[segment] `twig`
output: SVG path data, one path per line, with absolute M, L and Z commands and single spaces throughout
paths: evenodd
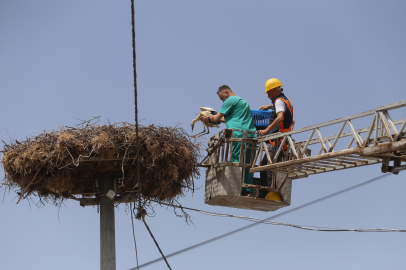
M 20 196 L 20 197 L 16 204 L 18 204 L 23 197 L 28 188 L 34 181 L 39 172 L 42 168 L 44 165 L 42 165 L 35 175 L 32 180 L 27 186 Z

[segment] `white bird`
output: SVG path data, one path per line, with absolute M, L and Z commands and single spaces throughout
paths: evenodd
M 192 120 L 191 125 L 192 129 L 192 133 L 193 131 L 194 126 L 197 121 L 200 121 L 200 118 L 203 116 L 207 116 L 216 115 L 217 113 L 215 110 L 209 107 L 200 107 L 201 113 L 200 111 L 196 119 Z M 205 129 L 201 132 L 194 135 L 189 136 L 198 138 L 203 135 L 208 134 L 209 134 L 209 128 L 211 127 L 215 127 L 219 128 L 218 124 L 222 123 L 220 122 L 203 122 L 204 128 Z M 206 129 L 207 127 L 207 131 L 206 133 Z

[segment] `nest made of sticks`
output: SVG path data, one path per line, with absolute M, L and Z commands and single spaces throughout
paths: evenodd
M 113 176 L 117 181 L 117 193 L 122 194 L 133 192 L 137 185 L 136 146 L 136 138 L 135 125 L 126 123 L 99 125 L 88 123 L 75 127 L 65 127 L 55 131 L 48 131 L 34 137 L 30 137 L 22 142 L 15 140 L 8 144 L 4 142 L 3 156 L 1 160 L 5 173 L 5 178 L 7 185 L 18 190 L 19 194 L 26 197 L 31 194 L 53 199 L 62 198 L 72 198 L 73 195 L 96 196 L 98 191 L 94 180 L 106 175 Z M 150 125 L 148 126 L 139 126 L 139 138 L 141 194 L 146 199 L 162 201 L 169 201 L 178 196 L 183 195 L 184 191 L 194 189 L 193 179 L 199 177 L 198 163 L 200 147 L 191 141 L 184 130 L 178 127 L 166 127 Z

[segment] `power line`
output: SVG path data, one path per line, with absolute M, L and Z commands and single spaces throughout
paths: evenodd
M 384 174 L 364 182 L 342 190 L 320 198 L 310 202 L 283 212 L 279 214 L 277 214 L 265 219 L 268 220 L 276 218 L 293 212 L 304 208 L 322 201 L 342 194 L 351 190 L 364 186 L 373 182 L 382 179 L 390 174 Z M 263 223 L 257 222 L 259 223 L 254 223 L 240 228 L 221 235 L 202 242 L 188 247 L 167 255 L 166 254 L 166 258 L 174 256 L 187 251 L 204 245 L 231 235 L 249 228 L 250 228 Z M 162 260 L 162 257 L 154 260 L 150 261 L 139 266 L 141 268 L 152 264 Z M 135 270 L 138 268 L 132 268 L 128 270 Z
M 135 116 L 136 141 L 137 170 L 138 190 L 140 191 L 141 188 L 140 183 L 140 172 L 139 151 L 139 147 L 138 124 L 138 112 L 137 89 L 137 81 L 136 62 L 136 58 L 135 35 L 135 25 L 134 18 L 135 14 L 134 9 L 134 0 L 131 0 L 131 18 L 132 32 L 133 66 L 134 93 Z M 138 255 L 137 247 L 134 229 L 133 212 L 132 205 L 130 202 L 130 208 L 132 225 L 132 229 L 134 241 L 136 256 L 137 268 L 139 270 Z M 141 197 L 139 193 L 139 208 L 141 204 Z
M 179 206 L 179 208 L 195 211 L 206 215 L 222 217 L 231 217 L 246 220 L 253 222 L 261 223 L 266 224 L 277 225 L 288 226 L 300 229 L 317 231 L 330 232 L 345 232 L 343 231 L 351 232 L 349 231 L 356 232 L 406 232 L 406 230 L 393 229 L 381 228 L 359 229 L 351 229 L 331 228 L 327 227 L 305 226 L 292 224 L 257 218 L 244 216 L 239 216 L 228 214 L 222 214 L 204 211 L 196 209 L 183 207 Z
M 138 255 L 137 247 L 136 242 L 134 227 L 133 213 L 132 204 L 130 201 L 130 210 L 131 216 L 132 226 L 132 230 L 134 242 L 135 247 L 136 257 L 137 266 L 138 270 L 139 270 Z
M 297 225 L 293 224 L 274 221 L 270 220 L 251 217 L 244 216 L 240 216 L 228 214 L 217 213 L 205 211 L 193 208 L 185 207 L 180 205 L 176 206 L 160 202 L 161 204 L 174 207 L 180 208 L 183 210 L 189 210 L 198 212 L 207 215 L 211 216 L 224 217 L 229 217 L 241 219 L 253 222 L 261 223 L 266 224 L 277 225 L 288 226 L 301 229 L 317 231 L 332 232 L 344 231 L 363 232 L 406 232 L 406 230 L 393 229 L 383 228 L 359 229 L 351 229 L 331 228 L 327 227 L 309 226 Z
M 170 270 L 172 270 L 165 256 L 159 246 L 158 243 L 152 233 L 150 229 L 145 220 L 145 218 L 143 215 L 142 220 L 144 223 L 147 229 L 150 234 L 150 235 L 154 241 L 158 249 L 162 256 L 161 260 L 162 259 L 164 259 L 167 266 Z
M 138 211 L 141 215 L 142 220 L 149 233 L 166 263 L 168 268 L 171 270 L 171 268 L 168 262 L 160 248 L 158 243 L 154 237 L 150 229 L 145 220 L 144 214 L 142 216 L 143 210 L 141 204 L 141 192 L 140 169 L 140 164 L 139 141 L 139 132 L 138 117 L 137 82 L 136 61 L 135 38 L 135 24 L 134 19 L 135 15 L 134 8 L 134 0 L 131 0 L 131 12 L 132 18 L 131 22 L 132 26 L 132 40 L 133 56 L 133 60 L 134 94 L 135 116 L 136 145 L 136 156 L 137 174 L 138 196 Z M 138 256 L 135 237 L 134 230 L 133 218 L 131 214 L 132 221 L 134 241 L 136 252 L 137 263 L 137 267 L 139 270 L 138 263 Z M 130 209 L 132 214 L 133 209 Z
M 140 170 L 140 163 L 139 142 L 139 135 L 138 131 L 139 127 L 138 122 L 138 105 L 137 84 L 136 59 L 135 38 L 135 25 L 134 18 L 135 14 L 134 9 L 134 0 L 131 0 L 131 10 L 132 18 L 131 22 L 132 26 L 132 37 L 133 59 L 133 67 L 134 89 L 134 98 L 135 112 L 136 144 L 136 156 L 137 162 L 136 160 L 137 168 L 137 179 L 139 198 L 139 208 L 141 205 L 141 197 Z
M 137 247 L 136 242 L 135 234 L 134 229 L 134 225 L 133 216 L 132 209 L 132 205 L 130 202 L 131 221 L 132 219 L 132 229 L 134 241 L 136 256 L 137 267 L 138 269 L 139 270 L 138 255 Z

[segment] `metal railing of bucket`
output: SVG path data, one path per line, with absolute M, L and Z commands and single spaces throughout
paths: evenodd
M 203 161 L 201 166 L 212 166 L 216 167 L 227 166 L 233 166 L 249 168 L 251 173 L 266 171 L 278 171 L 287 172 L 290 178 L 301 178 L 309 175 L 356 167 L 374 164 L 382 162 L 382 172 L 391 172 L 395 173 L 406 168 L 400 167 L 401 161 L 406 161 L 406 118 L 394 121 L 390 114 L 398 109 L 406 107 L 406 100 L 402 101 L 379 107 L 373 110 L 349 116 L 284 133 L 278 133 L 256 138 L 254 138 L 253 132 L 228 129 L 223 130 L 213 136 L 209 144 L 208 155 Z M 340 125 L 338 131 L 335 135 L 326 137 L 322 135 L 319 129 L 336 124 Z M 354 128 L 353 120 L 370 117 L 370 126 L 359 129 Z M 272 159 L 266 143 L 270 140 L 275 142 L 275 153 Z M 307 136 L 306 140 L 296 142 L 292 139 L 293 135 Z M 316 147 L 320 150 L 314 156 L 310 155 L 309 146 Z M 286 143 L 283 161 L 276 162 Z M 260 165 L 264 154 L 268 161 L 268 165 Z M 350 137 L 351 139 L 348 145 L 342 142 L 345 137 Z M 236 146 L 239 147 L 239 158 L 235 158 Z M 390 160 L 394 160 L 394 166 L 389 166 Z M 343 133 L 346 126 L 349 131 Z M 247 155 L 248 151 L 255 154 Z M 364 139 L 360 134 L 365 134 Z M 236 132 L 240 135 L 235 136 Z
M 249 154 L 257 149 L 256 145 L 257 143 L 255 136 L 256 136 L 255 132 L 247 131 L 236 129 L 224 129 L 211 137 L 209 144 L 209 148 L 207 150 L 209 154 L 202 162 L 202 166 L 214 165 L 214 167 L 231 166 L 247 168 L 251 168 L 254 156 L 253 154 Z M 211 164 L 204 164 L 208 159 L 212 154 Z M 247 162 L 247 155 L 249 158 L 249 162 Z

